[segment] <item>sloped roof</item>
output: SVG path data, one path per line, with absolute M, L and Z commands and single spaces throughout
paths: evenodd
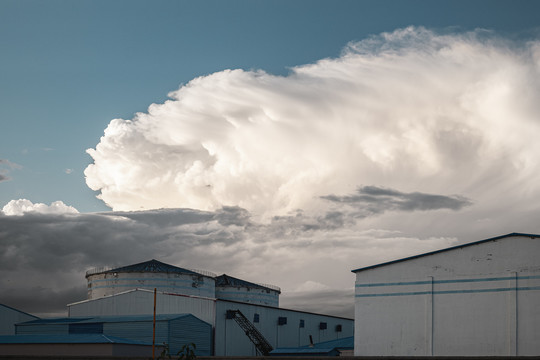
M 406 261 L 440 253 L 463 248 L 470 246 L 477 245 L 488 242 L 507 238 L 512 237 L 519 237 L 540 238 L 540 235 L 520 233 L 511 233 L 509 234 L 495 237 L 482 240 L 459 245 L 426 253 L 391 261 L 378 264 L 353 270 L 351 271 L 354 273 L 366 270 L 384 266 L 392 264 Z
M 354 348 L 354 336 L 329 341 L 317 343 L 312 346 L 308 345 L 295 348 L 278 348 L 274 350 L 269 354 L 273 355 L 292 355 L 303 356 L 330 355 L 335 353 L 339 350 L 349 350 Z
M 353 349 L 354 347 L 354 338 L 355 337 L 351 336 L 350 337 L 346 337 L 334 340 L 327 341 L 314 344 L 313 348 L 322 348 L 326 349 L 328 348 L 349 349 Z M 308 347 L 310 346 L 306 346 L 304 347 Z
M 201 275 L 193 271 L 171 265 L 153 259 L 148 261 L 126 266 L 121 267 L 104 271 L 101 273 L 130 272 L 142 272 L 165 273 L 179 273 L 184 274 Z
M 276 291 L 281 294 L 280 288 L 276 287 L 268 285 L 269 286 L 254 283 L 243 280 L 224 274 L 215 278 L 215 287 L 223 286 L 244 287 L 254 288 L 258 288 L 268 290 Z
M 147 342 L 132 340 L 110 336 L 102 334 L 72 334 L 68 335 L 50 334 L 44 335 L 41 334 L 37 335 L 12 335 L 0 336 L 0 344 L 97 344 L 114 343 L 121 344 L 144 345 L 152 345 L 152 342 Z

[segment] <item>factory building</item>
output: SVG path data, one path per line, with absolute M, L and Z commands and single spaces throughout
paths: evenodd
M 157 315 L 190 314 L 210 326 L 212 330 L 207 335 L 212 344 L 211 354 L 218 356 L 254 356 L 260 354 L 267 354 L 272 350 L 279 347 L 296 347 L 310 344 L 310 338 L 318 343 L 353 336 L 353 320 L 345 318 L 279 308 L 280 289 L 274 285 L 259 284 L 243 280 L 227 275 L 216 276 L 210 272 L 184 269 L 153 260 L 124 267 L 95 269 L 87 272 L 88 299 L 68 305 L 68 314 L 69 318 L 143 316 L 153 314 L 154 296 Z
M 469 243 L 407 258 L 353 270 L 356 275 L 355 294 L 355 316 L 354 355 L 360 356 L 540 356 L 540 235 L 513 233 L 506 235 Z
M 153 340 L 153 315 L 145 315 L 141 316 L 124 316 L 94 317 L 47 319 L 42 319 L 16 324 L 16 335 L 22 335 L 18 338 L 23 339 L 27 336 L 36 336 L 41 334 L 54 335 L 103 335 L 117 339 L 127 339 L 135 345 L 151 345 Z M 196 342 L 199 355 L 211 355 L 211 325 L 202 321 L 190 314 L 175 314 L 173 315 L 156 315 L 155 342 L 158 346 L 167 343 L 171 354 L 175 354 L 180 351 L 183 345 Z

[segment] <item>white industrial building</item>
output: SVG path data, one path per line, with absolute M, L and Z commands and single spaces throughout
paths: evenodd
M 154 299 L 154 289 L 156 289 L 156 311 L 157 315 L 190 314 L 211 325 L 212 331 L 208 334 L 212 339 L 212 349 L 211 354 L 219 356 L 253 356 L 259 354 L 266 354 L 273 349 L 280 347 L 296 347 L 310 344 L 310 337 L 315 342 L 329 341 L 352 336 L 354 323 L 352 319 L 279 308 L 280 288 L 270 285 L 253 283 L 226 275 L 216 276 L 209 272 L 184 269 L 153 260 L 119 268 L 95 269 L 87 272 L 88 290 L 88 299 L 68 305 L 68 313 L 71 318 L 149 315 L 153 313 Z
M 354 355 L 362 356 L 540 356 L 540 235 L 513 233 L 506 235 L 474 242 L 407 258 L 353 270 L 356 275 L 355 296 L 355 330 Z

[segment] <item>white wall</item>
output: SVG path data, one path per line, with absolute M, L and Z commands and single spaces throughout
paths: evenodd
M 341 338 L 353 336 L 354 320 L 285 309 L 222 300 L 218 300 L 216 309 L 215 356 L 256 356 L 256 349 L 239 325 L 232 319 L 226 319 L 226 310 L 240 310 L 253 324 L 254 314 L 259 314 L 260 321 L 254 325 L 274 348 L 295 347 L 309 345 L 309 335 L 312 335 L 314 343 L 334 340 Z M 278 325 L 278 317 L 287 317 L 287 325 Z M 322 321 L 328 325 L 326 330 L 320 330 L 319 325 Z M 336 325 L 342 325 L 342 332 L 336 332 Z M 304 320 L 304 328 L 299 328 L 300 320 Z
M 124 293 L 92 300 L 88 300 L 68 305 L 68 317 L 101 316 L 138 315 L 153 314 L 154 295 L 153 291 L 140 289 L 128 291 Z M 170 294 L 163 294 L 158 292 L 156 298 L 156 314 L 191 314 L 204 321 L 214 326 L 215 312 L 215 300 L 207 298 L 186 296 Z
M 540 239 L 523 236 L 514 236 L 454 249 L 447 251 L 363 270 L 357 272 L 355 299 L 355 355 L 392 355 L 396 356 L 419 355 L 447 355 L 451 356 L 468 355 L 540 355 L 540 260 Z

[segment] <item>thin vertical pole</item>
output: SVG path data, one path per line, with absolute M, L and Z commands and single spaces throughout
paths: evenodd
M 154 298 L 153 317 L 153 333 L 152 352 L 152 359 L 155 359 L 155 340 L 156 322 L 156 296 L 157 290 L 158 289 L 154 288 Z

